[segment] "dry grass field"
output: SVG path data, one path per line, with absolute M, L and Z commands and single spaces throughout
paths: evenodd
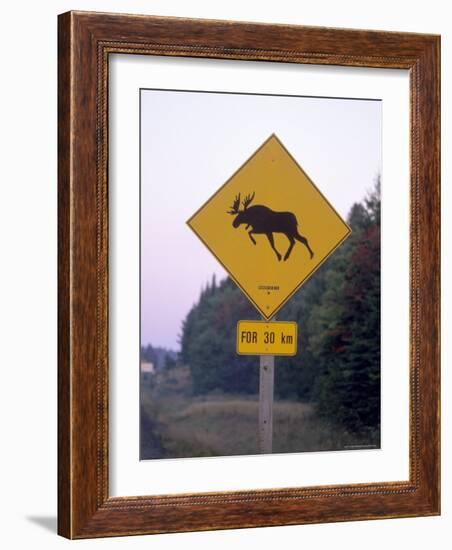
M 142 382 L 141 391 L 141 458 L 170 458 L 212 456 L 224 456 L 258 454 L 258 395 L 250 396 L 222 394 L 211 394 L 204 396 L 192 396 L 191 391 L 189 368 L 179 367 L 155 375 L 151 382 Z M 360 445 L 360 441 L 337 427 L 328 426 L 317 417 L 311 404 L 299 402 L 275 400 L 273 412 L 273 453 L 339 450 L 351 445 Z

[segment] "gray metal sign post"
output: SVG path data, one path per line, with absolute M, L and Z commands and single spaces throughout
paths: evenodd
M 272 453 L 273 419 L 273 405 L 274 383 L 274 356 L 264 355 L 260 355 L 260 377 L 259 400 L 259 445 L 260 453 Z
M 272 355 L 260 355 L 260 371 L 259 394 L 259 449 L 262 454 L 272 453 L 273 425 L 273 410 L 274 388 L 274 371 L 275 357 Z M 276 321 L 275 315 L 270 321 Z

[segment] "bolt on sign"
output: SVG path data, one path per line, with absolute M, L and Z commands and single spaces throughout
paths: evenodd
M 237 336 L 236 349 L 238 354 L 253 355 L 295 355 L 297 350 L 297 323 L 293 322 L 279 321 L 275 322 L 239 320 L 237 324 Z
M 265 319 L 269 320 L 350 234 L 351 229 L 335 210 L 276 136 L 272 134 L 257 150 L 207 201 L 187 222 L 190 227 L 217 259 Z

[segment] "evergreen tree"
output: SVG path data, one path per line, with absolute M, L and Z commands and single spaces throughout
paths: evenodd
M 181 344 L 181 358 L 190 368 L 193 384 L 193 391 L 198 394 L 216 390 L 237 393 L 253 393 L 257 392 L 258 376 L 258 370 L 255 366 L 255 358 L 244 356 L 238 356 L 235 351 L 236 327 L 238 319 L 252 319 L 257 317 L 255 311 L 241 292 L 230 279 L 226 278 L 218 285 L 212 285 L 207 292 L 203 290 L 199 301 L 189 313 L 183 325 Z
M 354 433 L 378 429 L 380 421 L 380 213 L 379 187 L 378 183 L 375 189 L 365 200 L 365 206 L 356 205 L 352 208 L 349 219 L 354 231 L 353 235 L 335 256 L 333 268 L 326 276 L 327 290 L 311 321 L 316 324 L 312 331 L 318 335 L 312 338 L 312 346 L 321 368 L 316 385 L 316 401 L 319 414 L 342 424 Z

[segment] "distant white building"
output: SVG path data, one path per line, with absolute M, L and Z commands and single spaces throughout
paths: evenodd
M 142 374 L 144 378 L 148 378 L 155 373 L 155 368 L 154 364 L 155 363 L 142 361 L 141 364 L 141 374 Z

